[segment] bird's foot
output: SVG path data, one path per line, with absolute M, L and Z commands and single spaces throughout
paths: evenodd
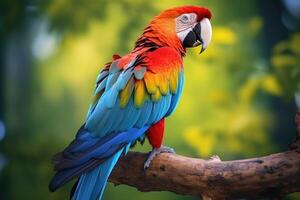
M 159 147 L 161 148 L 153 148 L 153 149 L 150 153 L 145 163 L 144 164 L 144 168 L 146 171 L 147 167 L 148 169 L 152 161 L 158 154 L 163 153 L 175 153 L 175 150 L 172 148 L 164 146 Z

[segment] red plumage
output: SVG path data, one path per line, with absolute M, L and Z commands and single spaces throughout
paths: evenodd
M 147 132 L 147 137 L 149 141 L 149 142 L 153 148 L 159 148 L 161 147 L 164 133 L 165 117 L 158 122 L 150 127 Z
M 156 17 L 155 20 L 158 18 L 174 18 L 182 14 L 187 13 L 196 13 L 197 15 L 197 21 L 201 21 L 204 17 L 205 18 L 211 19 L 212 15 L 209 9 L 205 8 L 206 7 L 190 6 L 185 6 L 181 7 L 173 8 L 166 10 Z

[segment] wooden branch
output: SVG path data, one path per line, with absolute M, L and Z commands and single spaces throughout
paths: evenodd
M 110 177 L 110 182 L 117 184 L 124 184 L 135 187 L 139 190 L 144 192 L 151 191 L 169 191 L 183 195 L 191 195 L 200 197 L 206 200 L 211 200 L 243 198 L 250 198 L 254 199 L 262 197 L 280 198 L 290 193 L 296 192 L 300 192 L 300 148 L 295 146 L 290 150 L 285 152 L 273 154 L 268 156 L 250 159 L 233 161 L 220 161 L 217 156 L 209 160 L 196 159 L 173 154 L 168 154 L 164 153 L 157 156 L 146 171 L 142 168 L 148 154 L 131 152 L 120 160 Z M 298 128 L 300 128 L 300 113 L 297 113 L 296 119 Z
M 300 150 L 293 150 L 264 157 L 245 160 L 220 162 L 221 161 L 208 161 L 190 158 L 173 154 L 162 154 L 156 157 L 151 164 L 150 168 L 145 171 L 143 169 L 143 164 L 147 157 L 147 154 L 131 152 L 118 163 L 110 178 L 110 182 L 117 184 L 124 184 L 135 187 L 141 191 L 170 191 L 175 193 L 184 195 L 203 196 L 213 199 L 249 198 L 283 196 L 292 192 L 300 191 Z

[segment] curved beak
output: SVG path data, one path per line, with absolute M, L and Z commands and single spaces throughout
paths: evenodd
M 204 18 L 192 28 L 192 30 L 188 33 L 184 39 L 183 44 L 186 48 L 199 46 L 201 43 L 202 47 L 200 53 L 202 53 L 208 46 L 211 40 L 212 36 L 212 29 L 211 24 L 208 18 Z
M 201 29 L 201 33 L 200 34 L 202 41 L 202 46 L 201 50 L 200 54 L 201 53 L 207 48 L 210 43 L 212 36 L 212 27 L 210 22 L 209 19 L 205 18 L 200 22 Z

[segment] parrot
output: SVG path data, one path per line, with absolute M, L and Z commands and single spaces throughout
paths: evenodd
M 88 110 L 85 122 L 78 130 L 74 140 L 62 151 L 53 156 L 53 161 L 55 174 L 49 185 L 49 190 L 53 192 L 68 182 L 78 178 L 71 191 L 70 199 L 77 200 L 89 200 L 102 199 L 103 193 L 110 174 L 121 156 L 125 156 L 131 147 L 137 142 L 143 142 L 146 137 L 153 148 L 144 164 L 144 171 L 150 166 L 152 160 L 160 153 L 176 153 L 173 149 L 162 144 L 165 128 L 165 119 L 173 113 L 178 104 L 183 88 L 184 79 L 183 58 L 186 54 L 186 48 L 201 46 L 200 54 L 208 47 L 212 37 L 212 27 L 210 22 L 212 15 L 208 8 L 198 6 L 188 5 L 165 10 L 153 18 L 143 31 L 141 35 L 137 40 L 132 51 L 126 55 L 122 56 L 116 54 L 112 56 L 112 60 L 104 66 L 96 79 L 96 85 L 92 102 Z

